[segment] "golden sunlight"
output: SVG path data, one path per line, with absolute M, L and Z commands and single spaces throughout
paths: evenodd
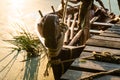
M 12 8 L 16 9 L 20 9 L 24 7 L 25 0 L 11 0 L 10 2 L 12 6 Z

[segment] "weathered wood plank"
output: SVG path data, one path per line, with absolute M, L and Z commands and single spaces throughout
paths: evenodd
M 120 38 L 107 37 L 103 36 L 102 36 L 97 35 L 93 36 L 90 38 L 98 39 L 102 40 L 100 39 L 105 40 L 112 41 L 116 41 L 120 42 Z
M 101 33 L 100 36 L 112 37 L 119 38 L 120 38 L 120 34 L 117 34 L 113 32 L 109 33 L 111 32 L 107 33 L 109 32 L 103 32 L 105 33 Z
M 80 56 L 80 58 L 83 58 L 92 56 L 92 50 L 91 52 L 87 52 L 83 51 Z
M 79 71 L 73 70 L 68 69 L 63 75 L 62 74 L 61 80 L 76 80 L 80 78 L 80 77 L 84 77 L 84 76 L 92 74 L 92 72 Z
M 114 25 L 110 28 L 115 29 L 120 29 L 120 24 L 118 25 Z
M 109 29 L 107 30 L 112 31 L 120 32 L 120 29 L 109 28 Z
M 64 60 L 71 59 L 78 58 L 80 55 L 85 46 L 86 45 L 76 46 L 68 46 L 64 45 L 61 51 L 61 53 L 59 57 L 62 59 L 60 60 Z M 63 58 L 63 56 L 64 56 L 64 57 Z M 57 56 L 57 58 L 58 58 L 58 57 Z
M 88 39 L 88 42 L 87 40 L 86 45 L 90 45 L 95 46 L 104 47 L 113 48 L 120 49 L 120 42 L 112 41 L 104 40 L 100 39 L 102 40 L 98 39 L 90 39 L 92 38 Z
M 108 23 L 96 22 L 95 22 L 91 25 L 102 26 L 113 26 L 115 24 Z
M 68 71 L 63 74 L 60 80 L 79 80 L 83 77 L 93 74 L 95 73 L 82 71 L 71 70 L 69 69 Z M 120 77 L 116 76 L 108 75 L 104 76 L 98 78 L 93 79 L 95 80 L 120 80 Z
M 94 52 L 92 51 L 99 52 L 109 52 L 114 55 L 120 55 L 120 49 L 113 49 L 101 47 L 91 46 L 87 46 L 84 48 L 84 51 Z M 90 53 L 85 53 L 88 54 Z M 83 53 L 84 53 L 84 52 L 83 51 Z M 82 56 L 82 53 L 81 54 Z
M 114 31 L 107 30 L 103 32 L 112 33 L 119 34 L 120 36 L 120 32 Z
M 79 70 L 83 69 L 86 70 L 91 71 L 91 72 L 96 70 L 97 71 L 106 71 L 114 69 L 120 68 L 120 64 L 115 64 L 104 62 L 95 61 L 91 60 L 88 60 L 77 58 L 72 64 L 70 68 L 73 69 Z
M 66 46 L 64 45 L 59 55 L 55 57 L 52 57 L 52 59 L 54 59 L 61 58 L 59 59 L 64 60 L 73 59 L 79 57 L 82 51 L 85 46 L 84 45 L 80 46 Z M 64 56 L 64 57 L 63 58 L 63 56 Z
M 90 30 L 90 33 L 93 34 L 99 34 L 103 32 L 99 30 L 98 30 Z
M 116 76 L 112 76 L 108 75 L 106 76 L 94 79 L 95 80 L 120 80 L 120 77 Z

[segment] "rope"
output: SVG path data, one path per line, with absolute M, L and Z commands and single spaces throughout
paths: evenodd
M 62 70 L 62 75 L 65 71 L 63 62 L 64 63 L 74 61 L 76 59 L 70 59 L 61 61 L 60 59 L 55 59 L 57 60 L 50 60 L 48 61 L 46 69 L 44 73 L 44 76 L 48 76 L 49 75 L 48 70 L 51 64 L 52 64 L 56 65 L 61 64 Z
M 60 61 L 62 60 L 58 59 L 56 60 L 52 60 L 48 62 L 51 64 L 55 64 L 56 65 L 61 64 L 62 70 L 62 75 L 64 73 L 65 69 L 64 68 L 64 64 L 63 63 L 74 61 L 76 59 L 71 59 Z

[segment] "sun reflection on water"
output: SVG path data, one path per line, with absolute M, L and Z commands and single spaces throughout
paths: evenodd
M 25 0 L 12 0 L 10 1 L 13 8 L 23 8 L 24 6 Z

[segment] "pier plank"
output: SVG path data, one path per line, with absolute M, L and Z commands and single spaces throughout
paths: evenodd
M 114 49 L 101 47 L 93 46 L 86 46 L 84 49 L 84 51 L 91 52 L 95 51 L 96 52 L 109 52 L 114 55 L 120 55 L 120 49 Z M 81 53 L 81 55 L 82 55 L 82 54 Z
M 120 34 L 119 34 L 112 32 L 103 32 L 105 33 L 101 33 L 100 36 L 112 37 L 119 38 L 120 38 Z
M 114 41 L 105 40 L 99 39 L 94 39 L 90 38 L 86 43 L 86 45 L 96 46 L 103 47 L 113 48 L 120 49 L 120 42 Z
M 79 80 L 84 77 L 86 77 L 86 75 L 90 75 L 95 74 L 93 72 L 89 72 L 81 71 L 71 70 L 69 69 L 68 71 L 63 74 L 60 80 Z M 106 76 L 102 76 L 98 78 L 92 79 L 95 80 L 120 80 L 120 77 L 119 76 L 107 75 Z
M 90 30 L 90 33 L 93 34 L 99 34 L 103 32 L 99 30 L 98 30 Z
M 97 61 L 89 60 L 77 58 L 72 64 L 71 67 L 71 69 L 81 70 L 81 69 L 85 70 L 84 69 L 87 71 L 93 72 L 96 71 L 106 71 L 114 69 L 120 68 L 120 64 L 114 64 L 105 62 L 101 62 Z
M 110 41 L 115 41 L 120 42 L 120 38 L 107 37 L 103 36 L 95 35 L 96 36 L 92 36 L 91 38 L 95 39 L 99 39 L 102 40 L 100 39 Z
M 120 25 L 114 25 L 110 28 L 113 29 L 119 29 L 120 31 Z
M 68 70 L 62 75 L 61 80 L 76 80 L 80 78 L 81 77 L 83 77 L 87 75 L 89 75 L 93 72 L 88 72 L 82 71 L 70 70 L 71 69 Z
M 91 50 L 91 52 L 87 52 L 83 51 L 80 56 L 80 58 L 82 58 L 89 57 L 93 55 L 92 52 Z
M 103 32 L 100 32 L 100 35 L 95 35 L 90 38 L 86 43 L 86 45 L 84 49 L 79 58 L 75 59 L 75 60 L 71 65 L 67 71 L 63 74 L 60 80 L 79 80 L 84 77 L 87 76 L 91 75 L 97 72 L 102 72 L 111 70 L 116 69 L 120 69 L 120 64 L 116 64 L 111 62 L 112 63 L 100 61 L 95 60 L 92 56 L 93 54 L 92 52 L 94 51 L 98 53 L 107 52 L 112 53 L 110 54 L 120 56 L 120 27 L 116 27 L 115 25 L 115 28 L 112 24 L 113 27 L 110 28 Z M 116 73 L 113 75 L 107 75 L 93 79 L 94 80 L 120 80 L 120 76 L 119 72 L 117 75 Z
M 120 36 L 120 32 L 114 31 L 115 30 L 112 31 L 108 30 L 104 31 L 108 33 L 112 33 L 119 34 Z
M 112 28 L 107 29 L 110 31 L 113 31 L 120 32 L 120 29 Z

